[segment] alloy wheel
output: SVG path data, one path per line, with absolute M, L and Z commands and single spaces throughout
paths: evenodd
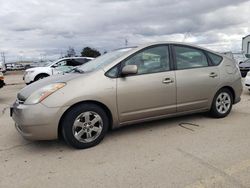
M 216 108 L 219 113 L 223 114 L 227 113 L 230 108 L 231 104 L 231 99 L 229 94 L 225 92 L 223 92 L 219 94 L 216 100 Z
M 72 127 L 72 131 L 74 136 L 79 142 L 88 143 L 93 141 L 101 134 L 103 127 L 103 122 L 101 116 L 95 112 L 91 111 L 87 111 L 87 112 L 82 113 L 76 118 Z

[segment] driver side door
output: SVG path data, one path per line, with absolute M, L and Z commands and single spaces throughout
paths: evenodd
M 161 45 L 159 46 L 155 46 L 141 50 L 122 62 L 121 67 L 128 65 L 137 65 L 138 69 L 137 74 L 121 77 L 117 79 L 117 101 L 119 118 L 121 123 L 127 122 L 135 120 L 140 120 L 153 117 L 162 116 L 176 112 L 176 87 L 175 72 L 171 70 L 169 47 L 166 45 Z

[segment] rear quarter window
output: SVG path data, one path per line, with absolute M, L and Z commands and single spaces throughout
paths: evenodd
M 207 53 L 213 64 L 214 65 L 219 65 L 221 62 L 223 58 L 221 56 L 214 54 L 210 52 L 207 52 Z

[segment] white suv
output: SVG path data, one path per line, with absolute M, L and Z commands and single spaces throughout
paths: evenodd
M 71 57 L 67 58 L 63 58 L 53 62 L 48 62 L 44 64 L 44 66 L 27 69 L 24 74 L 23 79 L 24 81 L 27 85 L 33 82 L 44 78 L 55 74 L 59 74 L 70 70 L 74 67 L 79 66 L 93 59 L 95 59 L 91 57 Z
M 6 67 L 4 63 L 5 62 L 1 62 L 0 60 L 0 72 L 1 72 L 5 73 L 6 71 Z
M 245 85 L 250 92 L 250 72 L 249 70 L 245 78 Z

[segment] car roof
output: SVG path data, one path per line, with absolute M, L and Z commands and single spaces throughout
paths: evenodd
M 121 50 L 123 49 L 130 48 L 132 49 L 125 54 L 119 58 L 117 59 L 112 63 L 103 68 L 106 72 L 108 70 L 116 64 L 122 60 L 126 57 L 133 54 L 134 53 L 140 50 L 151 46 L 158 45 L 167 45 L 171 44 L 176 45 L 184 45 L 207 51 L 220 56 L 227 59 L 231 59 L 225 55 L 215 51 L 202 47 L 201 47 L 197 45 L 192 44 L 183 42 L 165 41 L 157 41 L 159 42 L 154 42 L 141 44 L 136 46 L 128 47 L 117 49 L 115 50 Z
M 74 59 L 91 59 L 91 60 L 95 58 L 91 57 L 66 57 L 64 58 L 59 59 L 57 60 L 61 60 Z
M 199 46 L 194 44 L 183 42 L 167 41 L 159 41 L 157 42 L 146 43 L 144 44 L 138 45 L 139 48 L 143 48 L 149 46 L 155 45 L 168 44 L 182 45 L 186 45 L 192 47 L 202 49 L 210 52 L 215 53 L 219 55 L 224 55 L 220 53 L 206 48 L 204 47 Z

